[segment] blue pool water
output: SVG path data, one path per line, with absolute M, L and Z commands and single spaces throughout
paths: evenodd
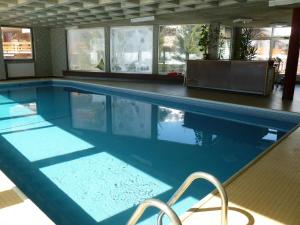
M 207 171 L 224 182 L 294 127 L 300 121 L 299 117 L 295 115 L 249 109 L 229 105 L 225 106 L 215 103 L 184 101 L 129 93 L 123 90 L 119 91 L 107 88 L 100 88 L 63 83 L 49 83 L 45 82 L 18 86 L 5 86 L 0 89 L 0 169 L 58 225 L 121 225 L 126 223 L 139 202 L 152 197 L 167 201 L 189 174 L 196 171 Z M 190 207 L 214 188 L 205 182 L 199 182 L 194 184 L 174 208 L 180 214 Z M 138 224 L 153 225 L 155 220 L 155 210 L 149 210 Z

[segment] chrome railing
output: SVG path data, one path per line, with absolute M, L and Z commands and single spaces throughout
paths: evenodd
M 219 180 L 213 176 L 207 173 L 203 172 L 195 172 L 189 176 L 179 188 L 170 199 L 167 204 L 171 207 L 173 206 L 184 193 L 193 182 L 198 179 L 204 179 L 208 181 L 214 185 L 217 189 L 220 194 L 221 200 L 221 224 L 223 225 L 227 225 L 228 223 L 228 198 L 225 190 Z M 162 219 L 165 213 L 164 211 L 161 211 L 158 216 L 157 221 L 157 225 L 162 225 Z
M 172 223 L 172 225 L 182 225 L 181 221 L 180 220 L 174 211 L 165 203 L 159 200 L 155 199 L 150 199 L 146 200 L 140 204 L 130 219 L 127 223 L 127 225 L 135 225 L 140 218 L 143 214 L 146 209 L 151 206 L 160 209 L 163 214 L 167 214 L 170 219 Z

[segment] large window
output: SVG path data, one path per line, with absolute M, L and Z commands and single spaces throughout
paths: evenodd
M 175 71 L 181 73 L 185 73 L 186 69 L 186 60 L 193 59 L 203 59 L 203 54 L 200 50 L 199 45 L 199 41 L 201 34 L 201 30 L 202 24 L 186 24 L 184 25 L 168 25 L 160 26 L 159 33 L 159 73 L 164 74 Z M 220 27 L 219 46 L 219 59 L 229 59 L 231 50 L 231 28 L 223 26 Z
M 272 28 L 271 28 L 265 27 L 267 28 L 258 28 L 252 29 L 253 40 L 252 43 L 256 48 L 257 49 L 255 58 L 253 59 L 258 60 L 268 60 L 270 57 L 270 47 L 271 49 L 270 43 L 271 45 Z
M 257 47 L 257 53 L 255 59 L 260 60 L 265 60 L 277 58 L 281 59 L 281 63 L 279 67 L 279 73 L 285 73 L 287 59 L 289 43 L 289 37 L 291 33 L 291 27 L 275 27 L 273 28 L 259 28 L 253 29 L 253 33 L 254 37 L 252 43 Z M 298 74 L 300 74 L 300 60 L 299 58 L 298 70 Z
M 200 51 L 198 46 L 199 38 L 199 33 L 202 26 L 198 24 L 196 25 L 172 25 L 160 26 L 159 35 L 159 73 L 164 74 L 173 71 L 184 73 L 186 65 L 186 60 L 191 59 L 199 59 L 203 57 L 203 55 Z
M 2 41 L 3 47 L 4 59 L 32 59 L 33 57 L 32 44 L 31 29 L 27 28 L 5 27 L 1 27 L 2 35 Z
M 282 61 L 282 62 L 279 67 L 279 69 L 280 73 L 284 73 L 286 68 L 287 57 L 289 44 L 289 40 L 287 39 L 277 39 L 279 40 L 274 40 L 273 44 L 272 53 L 272 58 L 277 58 L 277 57 L 281 59 Z
M 94 28 L 92 29 L 72 29 L 68 30 L 68 51 L 69 69 L 72 70 L 99 71 L 105 71 L 105 47 L 104 28 Z
M 115 27 L 111 28 L 111 71 L 114 72 L 145 73 L 152 73 L 153 49 L 153 26 L 131 26 L 129 27 Z
M 219 58 L 222 59 L 230 59 L 231 55 L 231 50 L 232 30 L 230 27 L 222 26 L 220 28 L 219 51 Z
M 257 49 L 256 54 L 254 59 L 257 60 L 268 60 L 270 57 L 270 40 L 253 40 L 252 43 L 256 48 Z

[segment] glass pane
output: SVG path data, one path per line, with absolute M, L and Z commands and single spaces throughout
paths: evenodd
M 111 28 L 111 72 L 120 72 L 143 73 L 152 73 L 153 43 L 153 26 L 132 26 L 130 27 L 117 27 Z
M 91 29 L 74 29 L 68 30 L 68 52 L 69 66 L 70 70 L 75 70 L 98 71 L 105 71 L 105 45 L 104 32 L 104 28 L 95 28 Z
M 272 33 L 272 28 L 271 28 L 265 27 L 267 28 L 256 28 L 252 29 L 253 35 L 254 36 L 253 39 L 260 38 L 266 38 L 271 37 Z
M 279 70 L 280 73 L 284 73 L 286 68 L 287 55 L 288 53 L 289 40 L 282 39 L 280 40 L 275 40 L 274 42 L 274 46 L 272 50 L 272 58 L 279 58 L 282 62 L 280 63 Z
M 224 47 L 220 48 L 219 52 L 220 50 L 220 59 L 230 59 L 231 47 L 231 39 L 224 39 L 223 42 L 223 46 Z
M 222 59 L 230 59 L 231 47 L 231 41 L 232 31 L 231 27 L 221 26 L 220 27 L 220 31 L 219 48 L 219 58 Z
M 220 29 L 220 34 L 222 37 L 230 39 L 232 35 L 232 31 L 231 27 L 221 26 Z
M 290 36 L 291 32 L 291 27 L 276 27 L 278 28 L 274 28 L 273 32 L 273 36 L 288 37 Z
M 267 60 L 269 59 L 270 49 L 270 40 L 253 40 L 252 43 L 257 49 L 256 55 L 254 59 L 257 60 Z
M 191 59 L 199 59 L 203 57 L 203 55 L 200 51 L 198 45 L 199 39 L 198 35 L 201 27 L 198 23 L 197 25 L 178 25 L 160 26 L 159 43 L 159 73 L 163 74 L 174 71 L 184 73 L 185 71 L 186 60 Z
M 1 27 L 2 35 L 2 41 L 3 47 L 4 59 L 32 59 L 33 57 L 32 51 L 32 47 L 31 30 L 28 28 L 23 28 L 5 27 Z

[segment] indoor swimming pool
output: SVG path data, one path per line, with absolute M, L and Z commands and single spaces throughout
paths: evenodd
M 189 174 L 198 171 L 204 171 L 212 174 L 223 182 L 230 178 L 299 124 L 300 119 L 299 115 L 207 101 L 179 98 L 126 90 L 70 81 L 47 81 L 43 82 L 27 82 L 23 84 L 0 85 L 0 169 L 41 209 L 58 225 L 125 225 L 140 201 L 150 198 L 156 198 L 167 201 Z M 213 187 L 205 182 L 199 182 L 192 185 L 190 189 L 174 207 L 175 211 L 180 215 L 213 190 Z M 153 225 L 156 219 L 155 210 L 150 210 L 141 218 L 140 225 Z

